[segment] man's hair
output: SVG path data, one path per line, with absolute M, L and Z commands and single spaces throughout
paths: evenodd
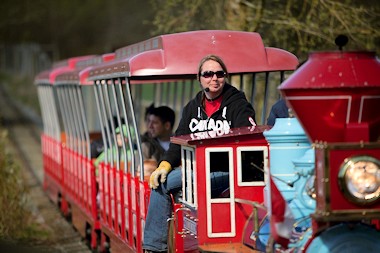
M 154 103 L 153 103 L 145 109 L 145 119 L 150 113 L 151 115 L 151 111 L 154 110 L 155 106 L 154 108 Z
M 158 106 L 160 107 L 156 107 L 150 111 L 150 114 L 156 116 L 160 118 L 163 123 L 169 122 L 170 123 L 172 128 L 173 128 L 175 120 L 175 111 L 170 108 L 166 106 Z

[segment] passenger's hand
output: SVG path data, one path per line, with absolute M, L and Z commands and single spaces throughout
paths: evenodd
M 149 185 L 150 183 L 150 188 L 155 189 L 159 186 L 159 179 L 160 177 L 160 182 L 163 183 L 166 181 L 167 174 L 172 170 L 171 165 L 170 163 L 166 161 L 162 161 L 159 165 L 157 169 L 151 174 Z

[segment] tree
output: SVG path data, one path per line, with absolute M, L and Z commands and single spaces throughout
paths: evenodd
M 380 35 L 380 3 L 376 1 L 363 1 L 347 0 L 343 1 L 333 0 L 311 0 L 307 1 L 291 0 L 229 0 L 216 1 L 202 0 L 191 1 L 183 0 L 169 0 L 164 2 L 159 0 L 151 0 L 157 14 L 153 22 L 155 26 L 154 34 L 170 33 L 201 29 L 227 29 L 257 32 L 261 34 L 266 45 L 283 48 L 295 54 L 302 60 L 306 59 L 308 52 L 319 50 L 335 50 L 334 38 L 342 33 L 348 36 L 350 41 L 346 49 L 375 50 L 379 55 Z

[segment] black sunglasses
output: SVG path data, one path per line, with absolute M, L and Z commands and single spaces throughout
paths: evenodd
M 206 71 L 202 73 L 201 72 L 201 76 L 205 78 L 210 78 L 214 76 L 215 75 L 218 77 L 216 78 L 220 78 L 225 77 L 226 73 L 223 71 L 215 71 L 217 72 L 210 71 Z

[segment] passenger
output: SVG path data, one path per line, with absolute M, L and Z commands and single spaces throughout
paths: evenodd
M 113 146 L 112 149 L 112 154 L 111 153 L 111 149 L 108 148 L 107 150 L 102 152 L 96 159 L 94 162 L 95 167 L 96 183 L 97 194 L 96 199 L 97 205 L 99 208 L 100 204 L 100 195 L 98 190 L 99 188 L 99 184 L 98 186 L 99 180 L 99 165 L 100 163 L 105 161 L 106 155 L 107 153 L 108 157 L 107 162 L 109 163 L 113 163 L 117 162 L 117 153 L 116 151 L 118 150 L 119 159 L 119 163 L 125 160 L 125 158 L 123 150 L 123 139 L 122 137 L 124 136 L 125 148 L 126 146 L 127 154 L 127 160 L 130 161 L 131 159 L 131 154 L 129 146 L 128 134 L 127 127 L 126 125 L 122 125 L 123 136 L 122 135 L 120 131 L 120 127 L 115 128 L 116 140 L 116 145 L 118 146 Z M 113 160 L 112 162 L 112 157 L 113 155 Z
M 267 120 L 267 125 L 272 126 L 273 126 L 276 121 L 277 118 L 288 118 L 289 116 L 289 110 L 283 98 L 282 98 L 276 102 L 272 107 L 270 111 L 269 116 Z
M 144 159 L 153 159 L 157 161 L 161 161 L 164 152 L 168 150 L 170 142 L 170 138 L 173 134 L 173 130 L 175 119 L 175 112 L 170 108 L 166 106 L 162 106 L 154 108 L 150 111 L 148 129 L 150 137 L 142 136 L 142 144 Z
M 112 148 L 112 152 L 111 153 L 111 149 L 107 149 L 107 151 L 103 151 L 96 159 L 94 163 L 94 164 L 96 168 L 96 175 L 98 175 L 98 170 L 99 164 L 103 161 L 105 161 L 106 156 L 106 152 L 108 156 L 107 162 L 116 162 L 117 160 L 117 153 L 119 156 L 119 162 L 125 160 L 125 158 L 123 150 L 123 143 L 122 145 L 123 140 L 122 135 L 120 131 L 120 127 L 117 127 L 115 130 L 117 146 L 113 146 Z M 131 161 L 131 154 L 128 142 L 128 134 L 127 127 L 126 125 L 122 125 L 122 129 L 124 138 L 125 145 L 127 152 L 127 159 Z M 112 161 L 112 157 L 113 155 L 113 159 Z
M 163 155 L 166 150 L 168 150 L 170 142 L 170 138 L 173 134 L 173 128 L 175 120 L 175 112 L 170 108 L 166 106 L 160 106 L 162 107 L 157 107 L 150 110 L 148 118 L 148 130 L 149 134 L 143 135 L 142 138 L 142 149 L 144 160 L 144 180 L 149 181 L 150 176 L 153 171 L 157 168 L 158 161 L 161 161 Z
M 91 158 L 96 158 L 104 151 L 104 147 L 103 138 L 99 138 L 92 141 L 91 142 L 90 146 L 91 154 Z M 118 120 L 116 116 L 113 116 L 112 120 L 115 127 L 115 128 L 118 127 Z M 125 122 L 123 118 L 121 118 L 121 124 L 125 124 Z M 108 121 L 108 126 L 111 127 L 111 120 Z
M 201 60 L 199 65 L 197 77 L 202 89 L 184 108 L 180 122 L 175 134 L 176 136 L 209 130 L 228 130 L 231 128 L 256 125 L 255 120 L 255 112 L 252 106 L 247 100 L 243 92 L 239 91 L 234 87 L 227 83 L 228 73 L 227 69 L 224 63 L 218 56 L 212 55 L 208 55 Z M 167 248 L 168 226 L 167 219 L 171 217 L 172 209 L 170 194 L 174 194 L 181 190 L 182 184 L 180 163 L 181 157 L 181 149 L 180 145 L 171 143 L 168 151 L 164 154 L 163 158 L 158 167 L 152 174 L 150 178 L 151 195 L 144 233 L 144 240 L 143 247 L 146 252 L 167 252 Z M 220 193 L 228 187 L 228 172 L 211 173 L 212 183 L 212 190 L 219 191 Z

